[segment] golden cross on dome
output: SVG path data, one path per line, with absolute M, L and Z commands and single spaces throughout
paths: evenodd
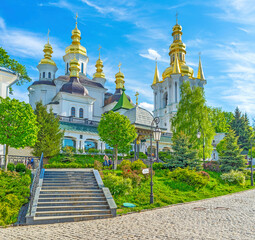
M 99 50 L 99 60 L 100 58 L 100 49 L 102 48 L 99 44 L 98 52 Z
M 78 13 L 76 13 L 76 29 L 77 27 L 77 23 Z
M 136 104 L 138 107 L 138 99 L 139 93 L 137 91 L 135 95 L 136 97 Z
M 119 67 L 119 71 L 120 73 L 120 68 L 122 64 L 120 62 L 118 66 Z
M 48 34 L 47 32 L 48 38 L 48 44 L 49 42 L 49 36 L 50 30 L 48 28 Z
M 178 24 L 178 12 L 176 10 L 176 24 Z

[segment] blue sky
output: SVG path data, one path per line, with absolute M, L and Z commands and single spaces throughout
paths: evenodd
M 52 0 L 48 1 L 28 0 L 24 1 L 12 0 L 1 0 L 0 17 L 0 43 L 13 57 L 26 66 L 29 74 L 33 80 L 37 80 L 39 75 L 36 67 L 43 55 L 43 47 L 47 40 L 47 32 L 50 28 L 50 41 L 54 49 L 53 57 L 59 69 L 57 75 L 64 74 L 63 54 L 65 49 L 71 42 L 71 32 L 75 25 L 75 16 L 78 11 L 78 27 L 81 31 L 82 37 L 81 44 L 86 47 L 89 59 L 88 73 L 91 77 L 95 70 L 95 63 L 98 57 L 98 45 L 102 45 L 101 57 L 104 62 L 104 71 L 108 80 L 106 87 L 113 92 L 115 88 L 114 77 L 118 70 L 118 62 L 122 63 L 122 71 L 125 76 L 127 93 L 135 101 L 135 91 L 140 92 L 139 101 L 140 105 L 152 111 L 153 98 L 151 88 L 155 67 L 155 60 L 157 56 L 160 75 L 169 64 L 168 48 L 172 41 L 171 31 L 175 21 L 176 10 L 179 14 L 179 23 L 183 28 L 183 41 L 186 45 L 187 49 L 186 61 L 194 70 L 197 75 L 198 57 L 198 52 L 202 52 L 202 61 L 204 72 L 207 82 L 205 89 L 208 105 L 219 107 L 232 112 L 237 105 L 252 118 L 255 106 L 255 5 L 253 0 L 220 0 L 206 1 L 148 0 L 144 1 L 132 0 L 75 0 Z M 19 87 L 14 87 L 14 97 L 28 102 L 27 88 L 30 84 Z

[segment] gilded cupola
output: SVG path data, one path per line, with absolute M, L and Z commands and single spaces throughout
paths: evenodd
M 44 54 L 44 58 L 40 60 L 42 61 L 39 62 L 39 64 L 50 64 L 56 66 L 56 63 L 51 59 L 52 57 L 53 50 L 51 44 L 49 42 L 49 30 L 48 32 L 48 41 L 44 46 L 44 51 L 43 49 Z
M 81 33 L 77 26 L 77 17 L 78 17 L 76 14 L 76 25 L 74 29 L 72 31 L 72 37 L 71 35 L 72 40 L 72 44 L 71 45 L 67 47 L 65 51 L 66 55 L 72 53 L 80 54 L 86 56 L 87 56 L 87 52 L 85 47 L 83 47 L 80 43 L 81 37 Z
M 70 74 L 70 78 L 73 77 L 79 78 L 79 72 L 80 70 L 79 65 L 80 65 L 78 61 L 75 56 L 74 54 L 74 60 L 73 58 L 70 62 L 70 69 L 69 67 Z
M 103 62 L 100 58 L 100 51 L 101 47 L 99 47 L 99 57 L 97 61 L 96 62 L 96 66 L 95 64 L 96 69 L 96 73 L 94 73 L 93 77 L 96 78 L 105 78 L 105 75 L 103 71 Z
M 121 71 L 120 69 L 121 63 L 119 63 L 119 72 L 115 75 L 116 81 L 115 80 L 116 85 L 116 89 L 123 89 L 124 87 L 124 83 L 125 83 L 124 79 L 124 75 Z
M 186 75 L 190 77 L 193 77 L 194 71 L 192 68 L 186 65 L 185 57 L 186 55 L 186 46 L 182 41 L 182 29 L 181 25 L 178 24 L 178 19 L 176 19 L 176 23 L 173 27 L 172 29 L 172 33 L 173 41 L 169 48 L 170 63 L 170 67 L 166 68 L 162 75 L 163 80 L 171 75 L 176 69 L 174 71 L 175 60 L 176 56 L 178 59 L 180 71 L 181 75 Z

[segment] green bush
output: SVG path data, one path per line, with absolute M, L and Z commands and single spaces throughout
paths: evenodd
M 104 183 L 105 187 L 108 187 L 110 191 L 113 195 L 125 195 L 129 193 L 132 189 L 132 180 L 129 178 L 124 178 L 121 176 L 116 176 L 115 174 L 109 173 L 107 174 L 109 175 L 105 175 L 103 181 L 104 179 Z
M 100 151 L 99 150 L 94 148 L 91 148 L 87 151 L 90 153 L 99 153 Z
M 104 152 L 106 154 L 113 154 L 113 150 L 109 149 L 105 149 Z
M 164 169 L 164 165 L 161 163 L 155 163 L 157 162 L 153 163 L 153 170 L 157 170 Z
M 25 172 L 26 170 L 26 166 L 22 163 L 18 163 L 16 166 L 16 171 L 19 172 Z
M 8 171 L 14 171 L 15 169 L 15 165 L 12 163 L 8 163 L 7 168 Z
M 83 153 L 84 152 L 82 148 L 78 149 L 79 154 L 80 153 Z
M 160 151 L 159 154 L 159 159 L 165 162 L 166 160 L 170 160 L 171 159 L 171 155 L 170 152 L 168 152 Z
M 130 169 L 132 164 L 130 160 L 122 160 L 122 161 L 118 166 L 120 170 L 122 167 L 127 165 L 128 167 L 129 165 Z
M 142 159 L 147 159 L 147 155 L 142 152 L 139 152 L 139 158 Z
M 143 162 L 143 161 L 139 159 L 135 161 L 131 164 L 131 169 L 134 170 L 141 170 L 145 168 L 147 168 L 147 167 Z
M 244 186 L 245 184 L 245 176 L 243 172 L 239 171 L 232 170 L 228 173 L 225 173 L 221 175 L 221 179 L 226 182 L 230 184 L 238 184 L 236 185 Z
M 101 171 L 103 167 L 103 166 L 102 162 L 96 161 L 94 163 L 94 169 L 99 170 L 97 171 Z
M 94 166 L 94 164 L 92 163 L 84 163 L 86 164 L 72 162 L 70 163 L 66 163 L 52 162 L 54 163 L 46 164 L 45 163 L 44 168 L 72 168 L 93 168 Z
M 183 182 L 187 183 L 187 184 L 195 187 L 196 188 L 200 188 L 206 186 L 209 181 L 208 177 L 196 172 L 195 170 L 191 170 L 188 168 L 183 169 L 179 168 L 178 168 L 168 174 L 168 175 L 170 179 L 176 181 Z

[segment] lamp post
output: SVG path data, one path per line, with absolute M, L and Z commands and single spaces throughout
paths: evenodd
M 205 170 L 205 144 L 204 131 L 203 134 L 203 167 Z M 197 136 L 198 139 L 202 138 L 201 137 L 201 133 L 202 132 L 198 131 Z
M 152 204 L 154 203 L 153 188 L 153 165 L 152 148 L 152 135 L 153 133 L 154 140 L 158 143 L 159 139 L 160 141 L 161 135 L 161 131 L 158 126 L 160 119 L 157 117 L 155 117 L 152 122 L 151 125 L 150 142 L 150 164 L 151 180 L 151 184 L 150 182 L 151 187 L 150 200 L 150 204 Z M 156 127 L 154 131 L 153 130 L 153 126 L 155 122 L 156 126 Z M 158 158 L 158 144 L 157 145 L 157 160 Z
M 253 162 L 252 159 L 253 161 L 252 152 L 252 142 L 251 144 L 251 186 L 253 186 L 254 185 L 253 180 Z

